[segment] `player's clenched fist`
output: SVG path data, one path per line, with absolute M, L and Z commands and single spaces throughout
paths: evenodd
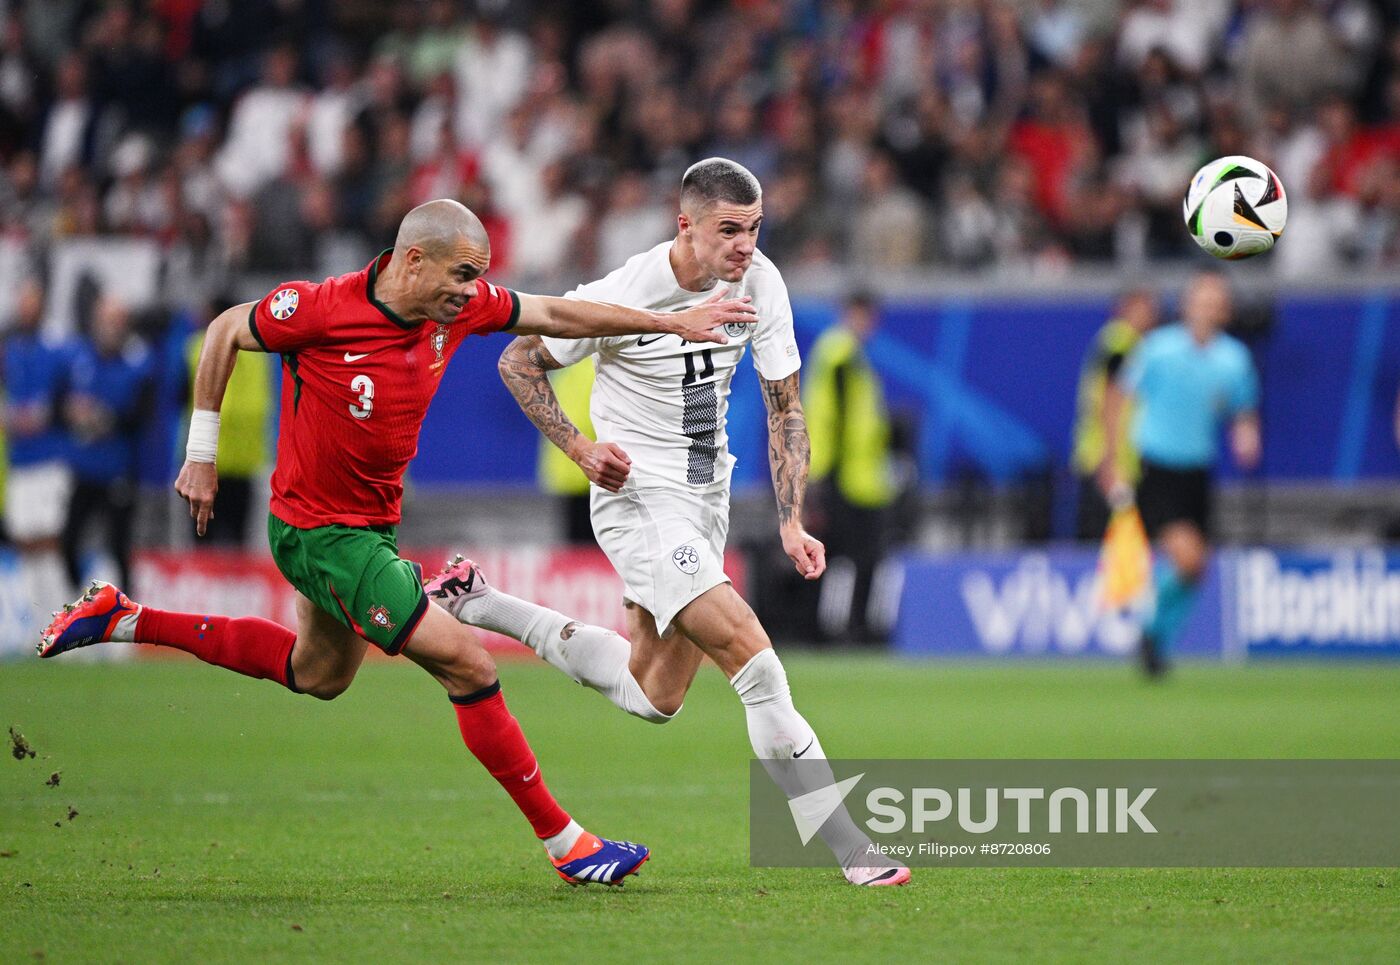
M 757 316 L 749 295 L 738 298 L 726 298 L 727 290 L 721 289 L 700 305 L 672 314 L 671 320 L 675 327 L 670 330 L 689 342 L 713 342 L 725 345 L 728 340 L 723 330 L 724 325 L 735 324 L 747 325 L 757 322 Z
M 593 442 L 584 437 L 580 437 L 581 441 L 570 454 L 591 482 L 611 492 L 617 493 L 625 483 L 630 472 L 631 460 L 619 446 L 610 442 Z
M 213 506 L 218 487 L 216 464 L 191 462 L 187 461 L 178 476 L 175 485 L 176 492 L 189 503 L 191 517 L 196 520 L 196 531 L 199 536 L 205 535 L 208 520 L 213 517 Z
M 826 570 L 825 545 L 800 527 L 801 526 L 782 526 L 781 536 L 784 549 L 800 574 L 807 580 L 817 580 Z

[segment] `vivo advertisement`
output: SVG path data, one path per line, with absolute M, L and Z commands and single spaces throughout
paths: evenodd
M 1100 598 L 1096 551 L 1069 548 L 982 554 L 910 555 L 905 558 L 905 581 L 896 632 L 896 651 L 913 656 L 1040 658 L 1069 657 L 1126 658 L 1134 652 L 1140 623 L 1151 601 L 1134 610 L 1117 611 L 1106 608 Z M 1193 615 L 1176 650 L 1179 655 L 1239 661 L 1248 657 L 1352 657 L 1400 659 L 1400 553 L 1377 550 L 1303 551 L 1250 548 L 1218 552 L 1204 578 Z

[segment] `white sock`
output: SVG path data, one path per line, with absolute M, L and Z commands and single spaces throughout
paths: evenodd
M 110 642 L 129 643 L 134 643 L 136 626 L 141 611 L 139 606 L 137 610 L 122 617 L 118 621 L 113 627 L 109 638 Z
M 561 670 L 572 679 L 601 693 L 624 711 L 653 723 L 665 723 L 675 716 L 662 713 L 653 706 L 630 671 L 631 645 L 625 638 L 610 630 L 573 621 L 555 611 L 491 588 L 485 594 L 464 604 L 458 614 L 461 622 L 510 636 L 524 643 L 549 664 Z
M 458 612 L 458 619 L 464 623 L 508 636 L 520 641 L 539 653 L 544 645 L 563 630 L 570 621 L 558 612 L 488 587 L 487 591 L 479 597 L 464 602 Z
M 775 651 L 770 648 L 759 652 L 732 678 L 731 683 L 744 705 L 751 745 L 768 772 L 790 800 L 829 788 L 836 783 L 819 740 L 810 726 L 793 705 L 785 671 Z M 843 867 L 865 863 L 870 838 L 855 825 L 844 806 L 831 810 L 818 796 L 806 798 L 815 818 L 829 814 L 818 832 Z
M 562 670 L 574 680 L 599 692 L 627 713 L 652 723 L 663 724 L 673 719 L 680 709 L 668 715 L 655 708 L 630 670 L 631 643 L 616 632 L 592 625 L 571 622 L 559 636 L 548 641 L 539 653 L 547 661 Z
M 541 840 L 552 859 L 557 861 L 564 859 L 574 847 L 584 832 L 584 830 L 575 820 L 571 819 L 562 831 L 555 835 Z

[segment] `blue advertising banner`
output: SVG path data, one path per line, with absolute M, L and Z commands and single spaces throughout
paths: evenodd
M 917 423 L 917 457 L 921 480 L 931 484 L 970 475 L 1003 482 L 1068 464 L 1079 368 L 1095 333 L 1111 314 L 1112 299 L 1086 295 L 1056 298 L 992 297 L 893 302 L 882 307 L 880 327 L 868 347 L 871 363 L 881 377 L 889 404 Z M 1282 294 L 1271 307 L 1272 324 L 1248 343 L 1262 380 L 1261 415 L 1266 443 L 1259 477 L 1280 480 L 1390 479 L 1400 473 L 1400 452 L 1392 441 L 1394 400 L 1400 379 L 1400 298 L 1390 291 L 1348 294 Z M 495 365 L 509 338 L 475 339 L 444 372 L 438 398 L 429 413 L 412 473 L 418 483 L 532 483 L 540 438 L 501 383 Z M 767 485 L 766 422 L 757 381 L 747 361 L 735 373 L 728 424 L 737 485 Z M 825 299 L 794 299 L 796 335 L 803 353 L 838 314 L 839 306 Z M 1237 474 L 1227 458 L 1220 469 L 1227 479 Z
M 1045 550 L 905 556 L 904 590 L 895 633 L 895 650 L 906 655 L 1125 658 L 1133 653 L 1148 602 L 1135 611 L 1114 611 L 1101 603 L 1096 551 L 1084 548 L 1053 548 Z M 1400 657 L 1400 553 L 1378 551 L 1304 551 L 1252 548 L 1218 552 L 1206 573 L 1190 619 L 1174 651 L 1181 656 L 1236 660 L 1249 656 Z
M 1268 656 L 1400 657 L 1400 553 L 1376 549 L 1327 552 L 1260 549 L 1242 549 L 1222 553 L 1223 598 L 1222 637 L 1226 650 Z

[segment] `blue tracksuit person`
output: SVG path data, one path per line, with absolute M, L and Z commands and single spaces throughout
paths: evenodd
M 154 359 L 144 344 L 132 336 L 128 311 L 120 301 L 104 296 L 94 310 L 91 335 L 75 352 L 69 368 L 65 418 L 70 436 L 70 457 L 75 483 L 64 536 L 64 550 L 72 582 L 82 583 L 81 542 L 89 522 L 98 516 L 105 520 L 110 550 L 118 565 L 123 586 L 131 587 L 130 556 L 134 510 L 136 454 L 140 429 L 150 416 L 154 385 Z

